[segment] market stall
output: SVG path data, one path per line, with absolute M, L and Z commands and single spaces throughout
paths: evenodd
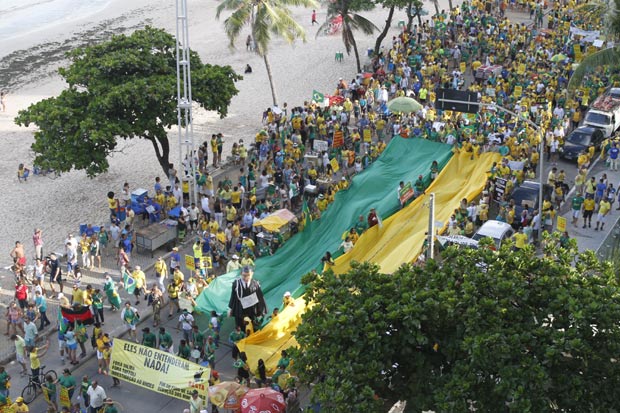
M 170 219 L 157 223 L 155 223 L 143 228 L 137 229 L 136 232 L 136 247 L 138 252 L 141 249 L 146 250 L 151 252 L 151 258 L 154 254 L 154 251 L 163 246 L 174 243 L 177 237 L 177 221 Z
M 274 212 L 261 220 L 258 221 L 253 225 L 262 229 L 257 235 L 258 242 L 257 244 L 259 256 L 271 255 L 280 245 L 291 237 L 297 231 L 297 216 L 287 209 L 281 209 Z

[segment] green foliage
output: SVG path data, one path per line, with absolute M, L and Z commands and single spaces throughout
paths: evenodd
M 117 138 L 145 138 L 153 143 L 158 161 L 165 173 L 169 166 L 169 146 L 167 130 L 177 123 L 176 44 L 174 37 L 163 30 L 147 27 L 128 36 L 119 35 L 104 43 L 74 50 L 67 54 L 72 64 L 67 68 L 61 68 L 59 72 L 70 86 L 57 97 L 43 100 L 20 112 L 15 120 L 17 124 L 27 126 L 33 122 L 38 128 L 32 148 L 35 153 L 35 164 L 62 172 L 74 169 L 85 170 L 88 176 L 93 177 L 108 170 L 108 156 L 117 148 Z M 202 63 L 196 52 L 190 52 L 193 100 L 205 109 L 217 111 L 221 117 L 225 117 L 232 97 L 238 93 L 234 83 L 241 79 L 229 66 L 215 66 Z
M 338 413 L 381 411 L 384 401 L 407 400 L 408 411 L 466 412 L 472 406 L 482 412 L 606 412 L 616 405 L 620 390 L 620 366 L 617 361 L 620 350 L 620 309 L 618 281 L 610 265 L 598 262 L 592 253 L 578 254 L 572 242 L 566 249 L 556 247 L 557 237 L 545 239 L 547 257 L 537 257 L 531 247 L 517 253 L 504 246 L 500 251 L 447 248 L 440 263 L 431 260 L 425 267 L 404 266 L 392 275 L 381 274 L 375 265 L 355 263 L 349 273 L 338 276 L 328 273 L 321 276 L 310 275 L 304 280 L 310 284 L 305 297 L 317 304 L 307 311 L 295 336 L 300 346 L 294 355 L 297 372 L 302 381 L 315 383 L 313 395 L 328 411 Z

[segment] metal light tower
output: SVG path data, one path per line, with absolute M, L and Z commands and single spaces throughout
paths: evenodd
M 178 128 L 179 150 L 179 168 L 184 168 L 182 178 L 188 181 L 189 187 L 190 203 L 194 202 L 198 203 L 196 180 L 196 166 L 194 149 L 192 105 L 191 80 L 190 54 L 189 41 L 187 0 L 176 0 L 176 52 L 177 74 L 177 106 Z M 187 159 L 187 168 L 190 175 L 185 174 L 184 159 Z

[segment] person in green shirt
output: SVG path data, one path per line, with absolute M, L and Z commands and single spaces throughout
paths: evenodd
M 288 368 L 288 367 L 290 363 L 290 359 L 286 350 L 282 350 L 281 355 L 281 357 L 277 364 L 277 367 L 284 366 L 285 369 Z
M 57 396 L 57 389 L 56 382 L 51 375 L 46 375 L 45 382 L 42 387 L 43 391 L 46 391 L 49 398 L 49 405 L 54 407 L 54 411 L 58 411 Z
M 205 341 L 205 337 L 204 334 L 200 332 L 198 325 L 194 325 L 192 329 L 190 340 L 193 344 L 194 348 L 198 349 L 200 352 L 202 357 L 203 353 Z
M 584 202 L 584 199 L 581 193 L 577 193 L 572 199 L 571 203 L 572 209 L 572 223 L 576 228 L 578 219 L 581 213 L 581 209 Z
M 167 333 L 164 327 L 160 327 L 158 336 L 159 348 L 160 350 L 172 353 L 173 351 L 173 341 L 171 335 Z
M 84 402 L 85 406 L 89 406 L 90 402 L 90 398 L 88 394 L 88 390 L 91 385 L 91 381 L 87 375 L 84 375 L 80 384 L 80 390 L 82 398 Z
M 72 398 L 76 387 L 76 382 L 75 378 L 71 375 L 71 371 L 68 369 L 64 369 L 62 376 L 58 378 L 56 382 L 60 384 L 62 388 L 66 388 L 68 392 L 69 398 L 70 399 Z
M 358 220 L 356 224 L 355 225 L 355 229 L 359 236 L 360 235 L 367 229 L 367 224 L 365 219 L 363 215 L 360 215 Z
M 0 395 L 7 397 L 9 396 L 9 390 L 7 386 L 8 383 L 11 377 L 10 376 L 5 370 L 4 366 L 0 366 Z
M 237 360 L 239 354 L 239 350 L 236 345 L 236 342 L 240 341 L 241 339 L 245 338 L 245 332 L 241 330 L 241 326 L 236 326 L 235 330 L 232 331 L 229 336 L 229 342 L 234 345 L 233 346 L 232 353 L 232 359 Z
M 214 340 L 212 336 L 209 336 L 205 345 L 204 354 L 204 359 L 208 362 L 210 367 L 213 369 L 215 368 L 215 351 L 217 347 L 216 346 Z
M 118 410 L 114 404 L 114 401 L 110 398 L 106 398 L 104 402 L 103 411 L 103 413 L 118 413 Z
M 188 360 L 189 360 L 191 353 L 191 349 L 185 339 L 181 339 L 177 355 L 182 358 Z
M 103 295 L 100 289 L 95 289 L 91 296 L 92 306 L 92 311 L 94 315 L 95 322 L 100 322 L 103 326 L 104 324 L 103 301 Z
M 147 328 L 142 329 L 143 335 L 141 344 L 147 347 L 154 348 L 156 348 L 157 336 L 156 338 L 155 334 L 150 332 L 150 327 L 145 327 Z

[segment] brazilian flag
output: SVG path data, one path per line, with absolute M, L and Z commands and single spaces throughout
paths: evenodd
M 318 90 L 313 90 L 312 99 L 313 100 L 318 103 L 323 103 L 325 98 L 324 94 L 317 91 Z
M 127 292 L 129 294 L 133 294 L 133 293 L 135 289 L 135 280 L 129 271 L 124 270 L 123 275 L 123 280 L 124 288 Z

